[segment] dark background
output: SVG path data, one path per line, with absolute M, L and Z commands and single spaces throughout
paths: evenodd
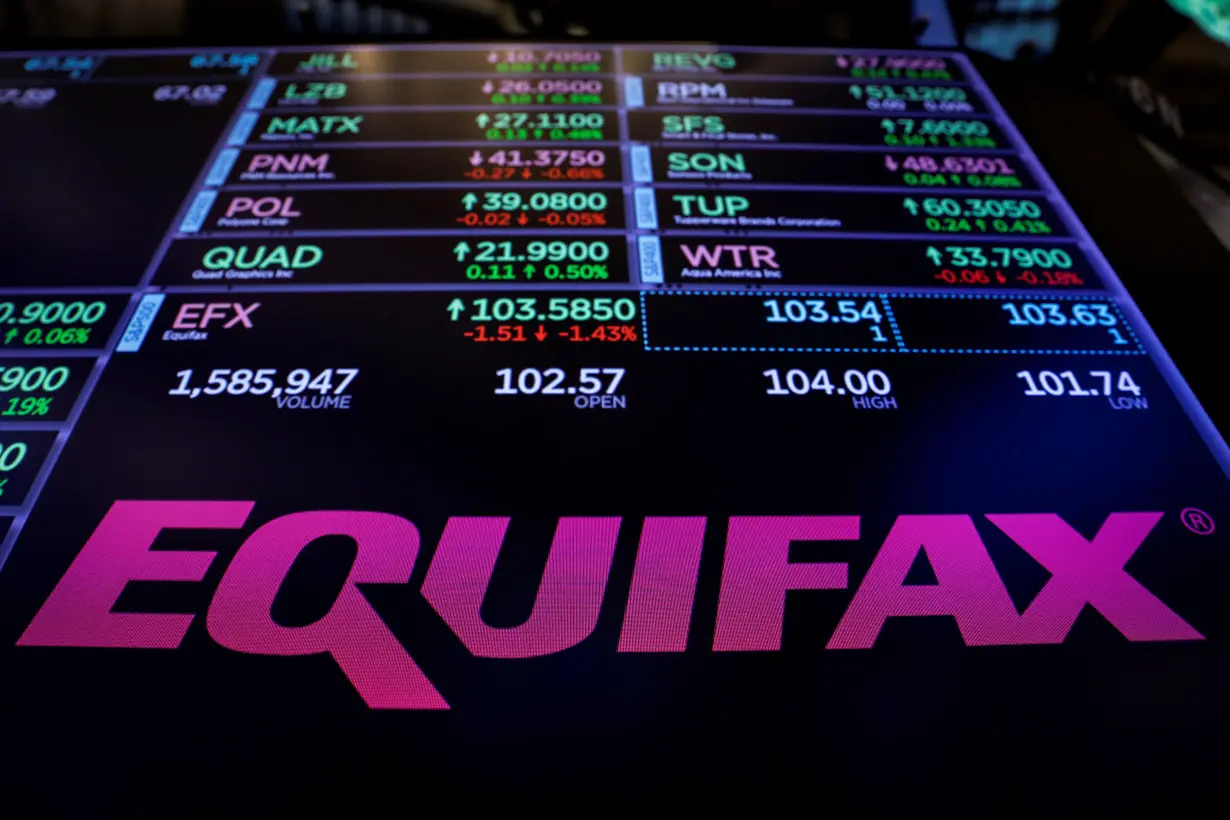
M 1221 581 L 1229 570 L 1225 532 L 1196 536 L 1179 524 L 1178 510 L 1196 505 L 1221 522 L 1230 511 L 1223 475 L 1147 359 L 1136 357 L 839 356 L 651 353 L 629 344 L 475 344 L 448 317 L 447 304 L 459 294 L 263 294 L 253 329 L 213 330 L 205 342 L 160 342 L 187 296 L 169 296 L 140 353 L 116 355 L 0 578 L 1 715 L 16 754 L 0 780 L 7 806 L 18 814 L 286 814 L 462 803 L 478 807 L 527 796 L 556 811 L 596 797 L 609 804 L 660 799 L 820 799 L 846 815 L 928 813 L 984 815 L 1003 806 L 1119 807 L 1161 804 L 1175 792 L 1206 796 L 1224 760 L 1227 619 Z M 1027 605 L 1048 574 L 983 519 L 983 513 L 1055 511 L 1088 538 L 1117 510 L 1158 510 L 1166 515 L 1128 565 L 1130 572 L 1210 640 L 1183 644 L 1132 644 L 1088 609 L 1060 646 L 966 648 L 950 618 L 892 618 L 871 651 L 822 650 L 895 517 L 906 512 L 972 514 L 1018 608 Z M 410 584 L 366 587 L 368 598 L 454 708 L 445 714 L 370 712 L 330 659 L 244 656 L 217 647 L 206 633 L 203 613 L 231 554 L 255 527 L 282 514 L 317 509 L 372 510 L 404 515 L 419 528 L 423 544 Z M 257 507 L 241 531 L 165 531 L 156 546 L 220 552 L 203 583 L 132 583 L 119 602 L 120 611 L 200 613 L 177 651 L 11 648 L 115 498 L 253 499 Z M 482 614 L 492 626 L 515 626 L 528 615 L 558 515 L 623 515 L 615 564 L 596 632 L 573 650 L 523 661 L 472 658 L 418 593 L 448 515 L 512 515 L 512 522 Z M 851 590 L 790 593 L 780 653 L 715 653 L 710 648 L 728 515 L 860 514 L 860 541 L 794 545 L 793 561 L 849 561 Z M 644 515 L 707 515 L 709 524 L 687 653 L 631 656 L 615 652 L 641 520 Z M 269 397 L 168 397 L 183 368 L 242 367 L 359 367 L 350 411 L 280 412 Z M 627 410 L 581 412 L 562 397 L 493 396 L 497 368 L 626 367 Z M 898 410 L 862 412 L 837 396 L 768 397 L 764 368 L 881 368 L 892 377 Z M 322 539 L 305 551 L 274 604 L 274 617 L 285 625 L 310 624 L 328 608 L 354 553 L 343 539 Z M 1111 411 L 1101 399 L 1027 399 L 1015 371 L 1128 369 L 1151 403 L 1148 412 Z M 925 562 L 912 581 L 929 582 Z
M 281 337 L 230 352 L 170 347 L 115 362 L 46 490 L 59 503 L 39 510 L 0 579 L 1 708 L 11 755 L 0 781 L 4 810 L 17 815 L 307 814 L 329 810 L 459 811 L 533 795 L 539 808 L 576 814 L 628 803 L 649 812 L 664 791 L 696 807 L 747 796 L 758 811 L 789 795 L 792 811 L 993 816 L 1015 810 L 1185 812 L 1187 800 L 1220 798 L 1226 761 L 1225 538 L 1192 536 L 1177 523 L 1176 510 L 1195 505 L 1225 519 L 1225 479 L 1172 401 L 1162 398 L 1145 414 L 1096 415 L 1094 407 L 1055 403 L 1031 417 L 1005 364 L 985 359 L 919 360 L 900 381 L 904 410 L 887 422 L 809 403 L 770 409 L 747 385 L 768 364 L 713 355 L 672 362 L 634 354 L 645 409 L 628 428 L 597 416 L 564 428 L 559 411 L 530 404 L 478 413 L 490 373 L 514 360 L 449 342 L 425 320 L 407 341 L 395 300 L 352 313 L 309 296 Z M 330 660 L 239 656 L 212 645 L 200 616 L 179 652 L 12 650 L 15 639 L 115 497 L 223 497 L 259 499 L 248 528 L 290 511 L 347 506 L 406 514 L 419 526 L 424 544 L 410 585 L 372 590 L 368 596 L 456 708 L 449 714 L 369 713 Z M 820 652 L 850 593 L 798 593 L 788 605 L 783 653 L 737 656 L 709 652 L 725 517 L 732 514 L 863 513 L 863 539 L 855 545 L 800 545 L 795 560 L 849 560 L 855 584 L 899 512 L 970 512 L 1019 607 L 1045 582 L 1045 574 L 977 516 L 987 512 L 1055 510 L 1088 537 L 1112 509 L 1163 509 L 1167 514 L 1128 569 L 1210 639 L 1202 644 L 1133 645 L 1087 610 L 1063 646 L 966 650 L 948 618 L 891 622 L 871 652 Z M 1219 344 L 1229 256 L 1170 177 L 1141 147 L 1137 130 L 1174 134 L 1163 119 L 1116 110 L 1115 77 L 1148 75 L 1152 87 L 1195 100 L 1192 127 L 1166 145 L 1214 177 L 1217 132 L 1215 71 L 1197 60 L 1167 62 L 1165 53 L 1191 26 L 1158 3 L 1065 3 L 1065 32 L 1048 56 L 1028 47 L 1012 65 L 980 57 L 978 65 L 1110 259 L 1215 420 L 1230 423 Z M 586 4 L 586 22 L 571 22 L 565 3 L 528 11 L 454 14 L 407 3 L 395 33 L 252 1 L 128 5 L 128 15 L 90 14 L 103 4 L 8 3 L 7 47 L 74 36 L 79 43 L 234 42 L 567 35 L 707 39 L 753 44 L 912 46 L 919 29 L 905 3 L 763 3 L 745 15 L 714 15 L 709 4 Z M 417 594 L 445 515 L 513 514 L 508 549 L 492 590 L 491 623 L 515 624 L 526 612 L 557 514 L 626 516 L 598 632 L 571 653 L 523 662 L 471 659 Z M 689 652 L 669 657 L 620 656 L 613 651 L 641 515 L 710 515 Z M 198 405 L 188 414 L 164 394 L 179 367 L 228 367 L 258 351 L 289 366 L 361 365 L 389 381 L 369 394 L 386 400 L 345 426 L 281 418 L 260 405 Z M 160 545 L 221 551 L 205 583 L 137 589 L 123 603 L 138 611 L 202 611 L 241 534 L 176 533 Z M 349 562 L 344 545 L 322 545 L 305 553 L 302 579 L 289 581 L 277 617 L 296 624 L 318 617 Z M 463 371 L 451 403 L 406 404 L 402 384 L 451 385 L 449 362 Z M 1136 376 L 1152 400 L 1166 391 L 1148 372 Z M 615 353 L 568 352 L 578 366 Z M 389 340 L 434 352 L 411 360 Z M 425 467 L 419 476 L 401 467 L 413 451 Z M 1071 362 L 1038 358 L 1030 366 L 1064 370 Z

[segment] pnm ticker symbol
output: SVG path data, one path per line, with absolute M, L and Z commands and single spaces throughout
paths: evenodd
M 1180 517 L 1183 524 L 1189 531 L 1201 535 L 1211 535 L 1215 530 L 1215 523 L 1209 514 L 1197 508 L 1186 508 L 1181 511 Z

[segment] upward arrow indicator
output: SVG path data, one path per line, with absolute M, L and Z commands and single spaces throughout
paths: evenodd
M 453 252 L 456 255 L 457 261 L 461 262 L 465 260 L 465 259 L 470 252 L 470 246 L 465 241 L 461 241 L 454 247 Z
M 475 204 L 476 204 L 478 198 L 473 192 L 467 192 L 462 198 L 462 203 L 466 211 L 472 211 Z

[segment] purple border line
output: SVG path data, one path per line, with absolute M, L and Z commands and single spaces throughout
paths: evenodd
M 130 295 L 133 291 L 133 286 L 103 286 L 81 287 L 62 286 L 53 288 L 31 287 L 0 287 L 0 295 L 21 295 L 25 296 L 44 295 Z M 4 355 L 1 351 L 0 355 Z
M 618 291 L 643 292 L 648 296 L 696 294 L 718 290 L 749 296 L 780 295 L 784 292 L 805 292 L 810 295 L 838 292 L 844 294 L 855 292 L 873 295 L 901 295 L 934 298 L 976 297 L 985 299 L 1026 300 L 1063 299 L 1069 301 L 1107 301 L 1115 298 L 1104 290 L 1090 289 L 1059 290 L 1055 288 L 1030 290 L 1007 288 L 992 291 L 970 288 L 955 288 L 939 291 L 932 286 L 843 283 L 825 284 L 779 283 L 768 285 L 744 285 L 737 282 L 724 282 L 707 284 L 672 282 L 665 285 L 643 285 L 635 281 L 531 283 L 477 282 L 368 282 L 346 283 L 335 282 L 274 284 L 264 280 L 251 284 L 240 282 L 227 285 L 185 284 L 168 284 L 158 287 L 157 291 L 168 295 L 208 293 L 342 293 L 463 292 L 564 291 L 580 293 L 596 291 Z
M 629 144 L 641 144 L 656 148 L 672 148 L 684 145 L 708 149 L 735 146 L 738 150 L 814 152 L 878 152 L 944 154 L 960 155 L 974 153 L 980 156 L 994 156 L 1015 157 L 1018 153 L 1011 147 L 1000 149 L 968 149 L 928 146 L 914 147 L 801 143 L 768 143 L 702 140 L 690 141 L 677 141 L 657 139 L 644 140 L 628 138 Z M 463 140 L 459 141 L 435 141 L 415 142 L 411 141 L 339 142 L 328 143 L 330 150 L 408 150 L 425 148 L 484 147 L 493 149 L 502 146 L 504 150 L 518 150 L 523 146 L 561 150 L 579 150 L 581 146 L 613 147 L 622 143 L 611 140 L 563 142 L 525 141 L 512 144 L 489 141 Z M 247 151 L 288 150 L 299 143 L 288 141 L 248 142 L 238 148 Z M 303 142 L 304 147 L 319 145 L 325 141 Z M 981 191 L 996 190 L 1015 190 L 982 188 Z M 275 149 L 270 146 L 283 146 Z
M 450 140 L 420 141 L 402 140 L 341 142 L 322 140 L 298 142 L 291 140 L 263 141 L 249 141 L 233 147 L 251 151 L 287 150 L 293 146 L 295 150 L 313 150 L 318 147 L 333 149 L 360 149 L 489 148 L 501 146 L 508 150 L 525 148 L 570 150 L 591 147 L 610 148 L 620 146 L 619 140 L 600 140 L 554 141 L 532 140 L 508 142 L 477 140 Z M 733 147 L 742 150 L 848 151 L 917 153 L 922 154 L 959 154 L 983 156 L 1017 156 L 1015 148 L 957 148 L 928 146 L 906 147 L 831 143 L 827 144 L 774 142 L 768 143 L 734 141 L 670 140 L 653 139 L 630 139 L 630 142 L 647 145 L 653 148 L 672 148 L 684 146 L 699 148 Z
M 1139 342 L 1154 360 L 1158 369 L 1226 475 L 1230 479 L 1230 448 L 1167 353 L 1156 334 L 1148 324 L 1139 308 L 1066 199 L 979 73 L 964 54 L 954 54 L 981 94 L 1006 135 L 1017 144 L 1020 157 L 1030 168 L 1038 182 L 1053 195 L 1052 203 L 1078 240 L 1079 246 L 1093 265 L 1139 337 Z
M 562 79 L 603 79 L 627 76 L 668 80 L 672 78 L 683 79 L 692 78 L 743 83 L 793 83 L 813 85 L 837 84 L 912 85 L 935 86 L 950 85 L 973 86 L 968 78 L 956 80 L 892 78 L 882 79 L 847 77 L 835 75 L 747 74 L 721 75 L 696 75 L 683 72 L 625 72 L 620 64 L 611 72 L 590 72 L 566 75 L 549 72 L 519 72 L 515 74 L 496 72 L 450 71 L 331 73 L 268 73 L 263 75 L 280 81 L 302 81 L 316 79 L 343 82 L 359 80 L 424 79 L 540 79 L 547 77 Z M 616 47 L 612 50 L 622 53 L 622 47 Z M 881 112 L 885 114 L 899 114 L 904 112 Z M 246 75 L 227 75 L 216 75 L 246 77 Z M 583 93 L 579 92 L 550 92 L 555 93 Z M 944 112 L 926 112 L 940 114 Z
M 480 103 L 476 104 L 441 104 L 290 106 L 265 106 L 261 112 L 284 117 L 284 112 L 322 116 L 334 113 L 425 113 L 432 112 L 449 113 L 473 111 L 481 112 L 510 113 L 529 111 L 545 113 L 562 113 L 560 109 L 568 109 L 570 113 L 595 112 L 602 113 L 609 112 L 616 113 L 620 106 L 613 104 L 592 105 L 536 104 L 515 105 L 507 104 Z M 896 118 L 965 119 L 994 120 L 992 112 L 945 112 L 903 111 L 887 112 L 862 109 L 795 106 L 787 107 L 739 107 L 679 103 L 667 105 L 658 104 L 642 106 L 635 111 L 663 112 L 751 114 L 755 116 L 870 117 L 886 118 L 890 115 Z M 569 126 L 546 126 L 563 128 Z
M 373 113 L 392 112 L 422 113 L 429 112 L 464 112 L 469 111 L 503 113 L 514 113 L 526 110 L 532 110 L 542 113 L 562 113 L 561 108 L 572 109 L 567 113 L 617 113 L 618 105 L 611 103 L 596 105 L 559 105 L 537 104 L 514 105 L 485 103 L 487 104 L 409 104 L 395 105 L 391 104 L 320 106 L 274 106 L 268 105 L 258 110 L 262 113 L 283 116 L 282 112 L 322 116 L 336 112 L 369 112 Z M 570 126 L 546 126 L 565 128 Z
M 198 54 L 219 54 L 228 52 L 268 56 L 278 54 L 296 55 L 323 52 L 362 51 L 438 51 L 473 52 L 515 48 L 532 50 L 565 46 L 577 48 L 642 52 L 668 48 L 691 49 L 717 49 L 740 53 L 775 53 L 823 56 L 857 54 L 891 57 L 921 57 L 954 59 L 968 72 L 970 65 L 950 49 L 901 49 L 774 47 L 726 45 L 705 41 L 670 41 L 639 43 L 586 42 L 582 43 L 554 42 L 479 42 L 425 43 L 362 43 L 307 46 L 225 46 L 128 49 L 49 49 L 0 52 L 0 58 L 15 58 L 54 55 L 83 56 L 172 56 Z
M 490 181 L 484 180 L 466 185 L 451 181 L 435 182 L 303 182 L 236 183 L 220 186 L 219 191 L 275 191 L 280 194 L 298 191 L 426 190 L 448 190 L 469 191 L 488 183 L 497 186 L 490 190 L 511 189 L 537 189 L 560 187 L 579 193 L 589 188 L 615 190 L 632 185 L 631 181 L 570 182 L 544 181 L 539 183 L 519 181 Z M 979 194 L 985 199 L 1016 197 L 1046 200 L 1046 191 L 1035 189 L 995 189 L 996 195 L 987 195 L 987 188 L 959 188 L 856 185 L 826 185 L 806 184 L 746 183 L 740 181 L 722 185 L 722 190 L 775 191 L 782 190 L 804 193 L 867 193 L 871 194 L 931 196 L 958 194 Z M 653 186 L 678 190 L 692 190 L 712 192 L 717 181 L 709 182 L 654 180 Z
M 468 236 L 481 239 L 491 236 L 521 237 L 530 235 L 510 228 L 466 229 L 442 228 L 438 229 L 365 229 L 346 230 L 330 229 L 290 231 L 282 233 L 239 230 L 219 230 L 205 231 L 195 234 L 176 234 L 171 238 L 180 239 L 206 238 L 217 241 L 233 238 L 260 238 L 278 241 L 292 241 L 299 238 L 429 236 Z M 1010 241 L 1017 238 L 1003 235 L 969 234 L 929 234 L 850 232 L 842 234 L 842 238 L 856 239 L 929 241 L 958 240 L 975 242 Z M 833 234 L 797 231 L 757 232 L 715 228 L 707 232 L 663 228 L 660 232 L 663 237 L 688 236 L 711 236 L 715 238 L 751 236 L 781 238 L 810 238 L 833 237 Z M 552 229 L 544 227 L 539 231 L 565 231 L 564 237 L 575 234 L 579 237 L 592 235 L 601 237 L 622 235 L 635 228 L 625 227 L 598 228 L 574 227 Z M 1029 236 L 1030 241 L 1040 244 L 1071 244 L 1074 240 L 1071 236 Z
M 628 282 L 635 287 L 641 286 L 639 256 L 636 247 L 634 190 L 635 186 L 630 155 L 632 143 L 629 130 L 625 75 L 623 71 L 623 49 L 617 46 L 612 48 L 612 62 L 616 72 L 615 89 L 619 105 L 617 116 L 620 140 L 619 152 L 621 192 L 623 197 L 626 253 Z
M 213 242 L 229 238 L 266 239 L 277 242 L 292 241 L 302 237 L 323 238 L 406 237 L 473 237 L 479 239 L 488 234 L 512 237 L 559 236 L 559 231 L 566 230 L 568 236 L 584 237 L 590 234 L 602 238 L 623 234 L 636 229 L 605 228 L 548 228 L 535 226 L 532 230 L 521 231 L 505 228 L 478 229 L 451 228 L 436 230 L 415 229 L 315 230 L 274 232 L 268 231 L 204 231 L 193 234 L 174 234 L 176 242 Z M 949 238 L 974 241 L 988 244 L 999 242 L 1020 244 L 1026 242 L 1042 246 L 1077 244 L 1077 239 L 1071 236 L 1035 235 L 1020 237 L 1002 235 L 930 234 L 893 234 L 858 232 L 834 233 L 795 231 L 765 231 L 761 230 L 729 231 L 722 229 L 672 229 L 664 235 L 674 238 L 721 238 L 735 236 L 742 238 L 792 238 L 838 240 L 913 241 L 935 243 Z M 9 289 L 13 294 L 32 294 L 32 289 Z
M 51 447 L 22 504 L 12 512 L 13 518 L 11 525 L 0 546 L 0 571 L 2 571 L 12 550 L 78 421 L 90 399 L 118 343 L 126 331 L 129 322 L 150 280 L 160 265 L 171 242 L 173 232 L 183 219 L 209 172 L 218 153 L 226 144 L 227 137 L 238 119 L 246 110 L 247 101 L 255 90 L 262 74 L 261 70 L 268 57 L 267 53 L 251 75 L 251 83 L 237 104 L 233 113 L 189 190 L 137 286 L 129 290 L 130 298 L 105 347 L 101 352 L 85 381 L 74 405 Z M 10 514 L 5 508 L 0 508 L 0 515 Z

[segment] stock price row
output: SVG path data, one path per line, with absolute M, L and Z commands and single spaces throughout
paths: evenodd
M 60 299 L 38 296 L 0 297 L 0 355 L 21 349 L 100 349 L 104 347 L 129 299 L 125 296 L 96 296 Z
M 319 183 L 351 184 L 404 182 L 576 183 L 619 182 L 623 180 L 620 149 L 606 146 L 571 148 L 354 147 L 331 146 L 327 149 L 306 150 L 258 148 L 224 150 L 210 176 L 229 185 Z M 968 189 L 1035 190 L 1038 184 L 1017 157 L 942 151 L 922 153 L 903 151 L 826 151 L 634 146 L 630 155 L 632 181 L 747 183 L 795 185 L 833 185 Z
M 326 237 L 304 240 L 260 239 L 179 239 L 172 244 L 153 280 L 159 285 L 269 282 L 323 284 L 401 283 L 474 285 L 531 284 L 601 285 L 629 281 L 629 240 L 622 236 L 587 234 L 487 235 L 477 232 L 474 236 Z M 1014 288 L 1101 289 L 1101 284 L 1082 251 L 1073 244 L 1024 245 L 1013 241 L 915 240 L 817 239 L 765 236 L 698 236 L 635 237 L 630 248 L 638 261 L 642 283 L 737 285 L 917 286 L 997 289 Z
M 426 80 L 417 78 L 356 78 L 313 81 L 298 78 L 277 83 L 269 97 L 268 107 L 293 108 L 496 105 L 554 106 L 614 106 L 620 102 L 617 84 L 611 77 L 547 76 L 543 77 L 443 78 Z M 630 106 L 644 101 L 661 106 L 709 105 L 727 108 L 793 108 L 840 109 L 954 115 L 986 112 L 974 91 L 958 85 L 914 85 L 906 83 L 817 83 L 813 82 L 648 80 L 653 97 L 645 96 L 645 84 L 639 76 L 625 79 L 624 102 Z
M 387 49 L 352 49 L 333 51 L 279 51 L 270 68 L 271 75 L 338 75 L 346 77 L 368 73 L 385 75 L 459 72 L 467 73 L 580 75 L 610 72 L 615 66 L 611 49 L 577 48 L 556 46 L 507 48 L 503 46 L 490 48 L 413 50 Z M 623 72 L 637 74 L 679 73 L 717 75 L 796 75 L 812 77 L 844 77 L 869 80 L 958 81 L 965 79 L 958 64 L 946 57 L 911 54 L 772 53 L 724 50 L 715 47 L 661 46 L 654 48 L 620 48 Z
M 645 344 L 649 350 L 672 351 L 715 350 L 737 352 L 779 351 L 978 354 L 1071 352 L 1081 354 L 1099 351 L 1119 355 L 1142 355 L 1144 349 L 1112 300 L 1096 297 L 1054 296 L 1031 298 L 1010 296 L 958 294 L 894 294 L 745 291 L 675 291 L 644 291 Z
M 206 206 L 192 209 L 180 232 L 278 229 L 342 231 L 347 230 L 547 228 L 623 228 L 625 216 L 623 191 L 612 188 L 402 189 L 307 188 L 290 193 L 270 191 L 227 191 L 200 201 Z M 984 196 L 916 196 L 887 193 L 849 193 L 725 188 L 720 192 L 702 189 L 655 187 L 634 192 L 637 229 L 718 229 L 808 232 L 836 232 L 1065 237 L 1068 230 L 1045 198 L 1036 195 Z
M 938 353 L 1103 353 L 1120 356 L 1143 355 L 1143 348 L 1115 303 L 1106 297 L 897 293 L 889 294 L 846 292 L 559 290 L 544 289 L 531 291 L 439 291 L 390 293 L 380 315 L 398 316 L 397 322 L 435 328 L 431 345 L 519 346 L 555 351 L 573 347 L 632 347 L 655 351 Z M 139 349 L 151 330 L 161 341 L 213 347 L 219 338 L 239 343 L 268 334 L 267 328 L 295 325 L 294 306 L 318 304 L 298 294 L 251 293 L 146 296 L 124 335 L 126 352 Z M 362 293 L 331 294 L 339 307 L 366 302 Z
M 267 113 L 246 122 L 231 139 L 262 143 L 329 144 L 390 142 L 479 141 L 502 142 L 615 142 L 621 139 L 618 117 L 613 110 L 585 110 L 449 111 L 372 111 L 322 114 L 308 113 Z M 634 110 L 627 114 L 629 138 L 635 141 L 694 141 L 732 143 L 775 143 L 868 146 L 908 149 L 1011 149 L 1011 145 L 993 121 L 979 118 L 940 118 L 905 116 L 829 116 L 801 113 L 714 114 L 703 111 L 670 113 Z
M 474 468 L 511 455 L 507 430 L 518 429 L 517 448 L 558 448 L 559 435 L 600 435 L 607 446 L 643 453 L 647 436 L 661 435 L 694 473 L 731 429 L 789 434 L 810 441 L 827 422 L 843 424 L 843 440 L 892 452 L 932 440 L 939 449 L 968 446 L 973 454 L 1010 427 L 1031 458 L 1053 442 L 1075 459 L 1098 442 L 1143 439 L 1183 415 L 1147 355 L 1126 356 L 1088 343 L 1126 326 L 1108 303 L 1088 300 L 888 300 L 904 337 L 942 333 L 953 316 L 914 313 L 912 307 L 959 306 L 968 321 L 1002 325 L 1002 340 L 1014 333 L 1049 348 L 1086 343 L 1071 354 L 942 355 L 794 352 L 660 351 L 655 334 L 709 334 L 728 343 L 753 323 L 783 334 L 806 329 L 812 342 L 845 335 L 867 349 L 875 326 L 898 347 L 885 303 L 853 294 L 825 294 L 822 304 L 792 306 L 789 295 L 722 298 L 747 307 L 739 316 L 715 315 L 709 302 L 672 314 L 704 296 L 646 296 L 646 316 L 637 297 L 621 291 L 517 293 L 510 296 L 456 292 L 356 293 L 169 294 L 146 326 L 142 345 L 113 355 L 68 447 L 82 435 L 95 455 L 125 452 L 127 433 L 114 437 L 117 418 L 160 418 L 139 432 L 173 452 L 240 439 L 284 470 L 288 459 L 316 458 L 333 465 L 378 446 L 393 462 L 420 464 L 433 481 L 472 480 Z M 419 457 L 437 441 L 464 442 L 447 464 Z M 303 452 L 300 441 L 328 429 L 327 458 Z M 746 444 L 763 448 L 763 437 L 749 435 Z

